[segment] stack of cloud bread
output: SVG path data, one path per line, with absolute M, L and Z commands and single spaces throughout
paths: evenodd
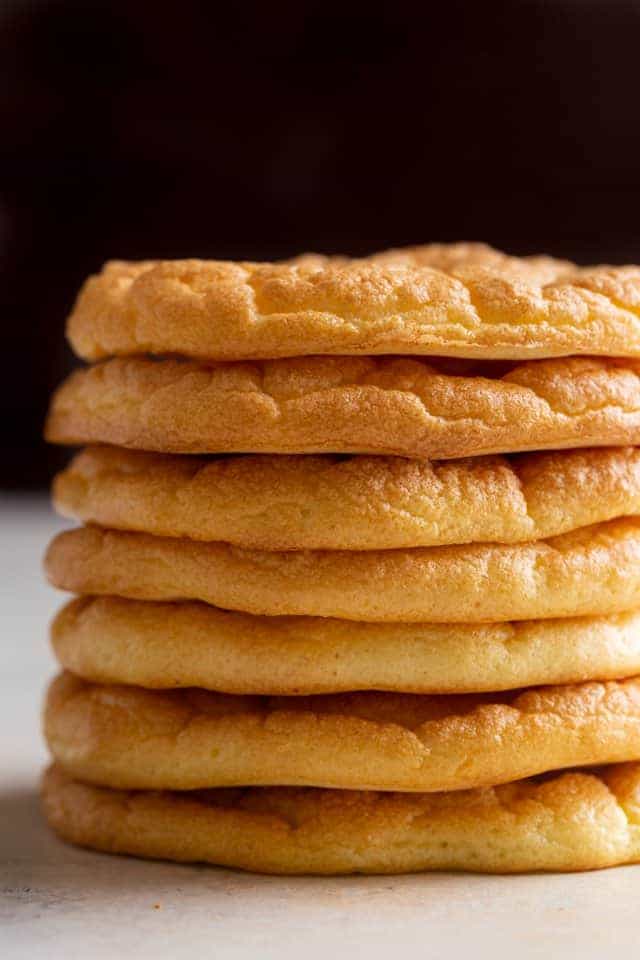
M 441 869 L 497 872 L 586 869 L 640 860 L 640 448 L 640 283 L 640 268 L 581 268 L 545 257 L 515 259 L 480 245 L 425 246 L 352 261 L 309 256 L 282 265 L 192 261 L 112 263 L 84 286 L 68 324 L 71 344 L 92 365 L 72 374 L 53 399 L 46 431 L 50 441 L 86 446 L 54 483 L 57 509 L 85 524 L 54 539 L 45 562 L 52 584 L 79 595 L 54 620 L 52 641 L 63 672 L 50 687 L 45 714 L 46 737 L 56 764 L 44 775 L 44 807 L 53 829 L 72 842 L 102 850 L 284 873 L 378 873 Z

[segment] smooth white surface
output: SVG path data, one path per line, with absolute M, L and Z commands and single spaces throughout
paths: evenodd
M 640 957 L 640 924 L 637 901 L 640 890 L 640 866 L 576 875 L 505 877 L 430 875 L 393 878 L 285 879 L 253 876 L 205 867 L 189 867 L 109 857 L 66 847 L 49 834 L 39 815 L 36 795 L 38 773 L 47 758 L 39 734 L 39 703 L 46 680 L 55 668 L 47 646 L 46 622 L 62 599 L 43 584 L 40 559 L 49 536 L 64 525 L 53 517 L 43 500 L 4 499 L 1 506 L 0 609 L 3 690 L 0 711 L 0 957 L 10 960 L 121 958 L 275 958 L 333 959 L 349 955 L 367 959 L 416 957 L 461 960 L 468 957 L 518 959 Z

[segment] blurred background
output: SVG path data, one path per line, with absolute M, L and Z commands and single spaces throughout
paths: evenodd
M 40 437 L 48 395 L 73 362 L 63 338 L 64 321 L 80 283 L 106 259 L 154 257 L 281 258 L 305 250 L 359 254 L 386 247 L 429 241 L 483 240 L 514 253 L 547 252 L 581 261 L 640 262 L 640 130 L 638 103 L 640 0 L 441 0 L 437 3 L 279 2 L 121 2 L 0 0 L 0 320 L 4 358 L 0 378 L 3 430 L 1 485 L 7 489 L 43 488 L 63 454 L 46 448 Z

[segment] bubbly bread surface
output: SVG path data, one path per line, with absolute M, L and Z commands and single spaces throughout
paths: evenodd
M 545 255 L 529 255 L 520 257 L 507 254 L 481 242 L 457 242 L 453 243 L 434 243 L 393 248 L 356 258 L 343 255 L 328 255 L 306 252 L 279 263 L 319 270 L 328 267 L 362 263 L 377 264 L 383 266 L 428 267 L 450 273 L 460 267 L 481 267 L 493 269 L 508 277 L 540 284 L 547 284 L 574 275 L 579 269 L 575 263 Z M 112 261 L 104 265 L 103 272 L 111 269 L 148 268 L 160 265 L 162 261 L 155 260 L 142 263 L 118 261 Z M 265 266 L 265 263 L 250 263 L 245 264 L 249 268 Z
M 439 868 L 493 872 L 587 869 L 640 860 L 640 669 L 640 453 L 630 445 L 640 444 L 640 267 L 579 267 L 547 257 L 512 258 L 482 244 L 430 245 L 352 259 L 308 254 L 282 264 L 183 261 L 112 262 L 85 283 L 68 322 L 68 335 L 76 354 L 97 364 L 72 374 L 53 397 L 45 434 L 55 443 L 92 444 L 54 482 L 58 510 L 91 525 L 59 535 L 48 548 L 47 571 L 53 584 L 84 595 L 65 606 L 52 625 L 52 645 L 65 671 L 51 683 L 45 708 L 45 736 L 55 762 L 42 781 L 46 817 L 63 838 L 94 849 L 278 873 L 392 873 Z M 251 455 L 202 459 L 179 455 L 235 454 Z M 557 771 L 606 764 L 588 773 Z
M 67 325 L 70 342 L 79 355 L 91 361 L 113 355 L 156 353 L 219 360 L 289 357 L 313 354 L 403 354 L 514 359 L 590 354 L 610 356 L 640 356 L 640 268 L 634 266 L 578 268 L 545 258 L 518 261 L 494 251 L 479 257 L 447 256 L 446 246 L 385 253 L 369 259 L 341 261 L 308 256 L 295 263 L 264 264 L 193 260 L 130 263 L 114 261 L 84 284 Z
M 71 374 L 53 396 L 45 433 L 50 441 L 71 444 L 103 443 L 165 453 L 375 453 L 420 458 L 449 459 L 474 455 L 544 449 L 633 444 L 640 442 L 640 361 L 573 357 L 509 365 L 443 361 L 435 364 L 416 359 L 361 357 L 309 357 L 249 363 L 209 364 L 171 359 L 117 358 Z
M 575 275 L 580 269 L 573 262 L 544 255 L 529 255 L 520 257 L 507 254 L 482 242 L 459 242 L 455 243 L 434 243 L 394 248 L 374 253 L 360 259 L 370 263 L 386 266 L 429 267 L 448 273 L 462 267 L 479 267 L 488 268 L 508 277 L 542 285 Z M 331 264 L 336 258 L 330 257 L 317 262 L 318 266 Z M 342 263 L 349 262 L 348 258 L 342 258 Z
M 50 687 L 45 712 L 45 735 L 54 760 L 74 778 L 116 788 L 185 790 L 224 786 L 283 785 L 432 792 L 490 786 L 566 767 L 640 760 L 640 679 L 537 688 L 513 693 L 437 696 L 369 692 L 307 697 L 254 697 L 232 696 L 195 689 L 180 691 L 151 691 L 136 687 L 91 685 L 68 673 L 60 675 Z
M 207 541 L 225 541 L 242 547 L 273 550 L 330 549 L 384 549 L 478 542 L 518 542 L 546 538 L 609 519 L 640 514 L 640 450 L 632 447 L 579 450 L 437 462 L 378 457 L 262 456 L 207 458 L 153 454 L 110 447 L 96 447 L 84 449 L 53 482 L 54 505 L 63 515 L 106 527 Z
M 623 678 L 640 673 L 640 612 L 600 617 L 478 625 L 360 623 L 312 617 L 260 617 L 225 611 L 200 603 L 157 603 L 108 597 L 75 599 L 62 609 L 52 625 L 52 641 L 56 657 L 64 668 L 90 681 L 108 684 L 126 684 L 158 689 L 196 687 L 233 694 L 293 695 L 375 690 L 417 693 L 459 693 L 506 690 L 521 687 Z
M 361 621 L 457 623 L 600 615 L 627 611 L 637 607 L 640 588 L 640 519 L 624 517 L 547 540 L 511 545 L 491 543 L 395 550 L 270 552 L 245 549 L 218 542 L 210 543 L 89 527 L 62 532 L 51 542 L 44 562 L 52 585 L 79 594 L 112 595 L 145 600 L 198 600 L 226 609 L 264 615 L 305 615 Z
M 640 764 L 630 763 L 601 768 L 598 772 L 561 774 L 542 781 L 526 780 L 497 787 L 440 794 L 408 794 L 285 788 L 256 788 L 185 793 L 167 792 L 131 792 L 102 788 L 72 780 L 59 767 L 51 767 L 43 777 L 42 796 L 45 815 L 56 832 L 68 842 L 111 853 L 187 862 L 205 862 L 257 872 L 281 874 L 387 874 L 433 870 L 460 870 L 491 873 L 591 870 L 640 860 Z

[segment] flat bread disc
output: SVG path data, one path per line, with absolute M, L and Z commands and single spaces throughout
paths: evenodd
M 149 600 L 200 600 L 225 609 L 264 615 L 308 615 L 360 621 L 465 623 L 612 614 L 637 608 L 640 595 L 640 518 L 625 518 L 585 528 L 548 540 L 513 545 L 481 544 L 419 548 L 413 550 L 272 552 L 247 550 L 220 543 L 209 543 L 88 527 L 62 532 L 49 545 L 45 565 L 51 584 L 81 594 L 110 595 Z
M 350 789 L 431 792 L 490 786 L 566 767 L 640 760 L 640 679 L 537 688 L 512 693 L 436 696 L 369 692 L 309 697 L 262 698 L 226 695 L 199 690 L 150 691 L 135 687 L 93 685 L 68 673 L 60 675 L 50 686 L 45 713 L 45 735 L 53 757 L 70 775 L 82 780 L 116 788 L 186 790 L 223 786 L 281 785 L 316 786 Z
M 51 767 L 44 776 L 41 792 L 45 814 L 52 827 L 64 840 L 100 851 L 184 862 L 205 862 L 257 872 L 281 874 L 386 874 L 438 870 L 463 870 L 482 873 L 591 870 L 640 860 L 640 764 L 630 763 L 603 768 L 599 772 L 558 774 L 540 782 L 527 780 L 498 787 L 441 794 L 408 794 L 280 788 L 261 788 L 184 793 L 166 792 L 129 792 L 107 789 L 74 781 L 59 768 Z
M 513 543 L 546 538 L 618 517 L 640 515 L 640 449 L 632 447 L 579 450 L 437 462 L 378 457 L 286 456 L 253 456 L 206 458 L 154 454 L 111 447 L 94 447 L 83 450 L 53 482 L 54 505 L 63 515 L 106 527 L 205 541 L 222 541 L 248 548 L 269 550 L 340 549 L 356 550 L 405 548 L 476 542 Z
M 150 353 L 184 355 L 202 359 L 227 360 L 300 356 L 307 354 L 408 354 L 515 359 L 583 354 L 640 356 L 640 268 L 634 266 L 579 268 L 548 260 L 520 260 L 499 255 L 474 261 L 446 257 L 446 247 L 441 256 L 400 251 L 370 259 L 335 261 L 306 257 L 296 263 L 246 263 L 194 260 L 133 263 L 111 262 L 84 284 L 68 323 L 69 340 L 78 354 L 91 361 L 111 355 Z
M 312 357 L 247 363 L 209 364 L 171 359 L 117 358 L 71 374 L 53 396 L 45 433 L 49 441 L 74 445 L 101 443 L 164 453 L 371 453 L 419 458 L 450 459 L 484 454 L 640 443 L 640 361 L 576 357 L 509 364 L 361 357 Z
M 200 603 L 170 603 L 87 597 L 74 600 L 61 610 L 51 628 L 55 654 L 62 667 L 90 681 L 161 689 L 195 687 L 235 694 L 292 695 L 372 690 L 418 693 L 455 693 L 496 691 L 539 685 L 625 678 L 640 673 L 640 611 L 610 616 L 476 625 L 365 623 L 312 617 L 261 617 L 226 611 Z

